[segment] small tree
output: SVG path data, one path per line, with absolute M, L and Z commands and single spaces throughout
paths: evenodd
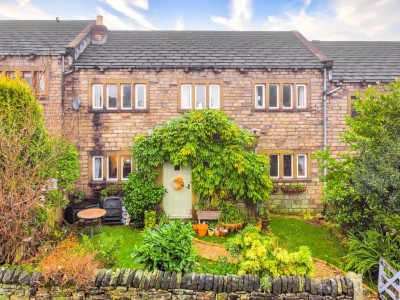
M 399 220 L 400 208 L 400 79 L 387 85 L 384 92 L 379 92 L 379 88 L 368 87 L 364 93 L 359 95 L 354 105 L 359 115 L 353 118 L 347 117 L 347 128 L 343 140 L 349 143 L 349 150 L 353 151 L 354 155 L 343 155 L 339 161 L 331 157 L 328 152 L 316 155 L 325 162 L 320 167 L 328 167 L 328 173 L 323 179 L 326 183 L 324 194 L 324 200 L 329 204 L 333 205 L 333 214 L 337 222 L 345 229 L 350 229 L 356 231 L 362 231 L 371 227 L 394 224 L 393 220 Z
M 77 157 L 76 152 L 69 156 L 73 152 L 69 143 L 60 138 L 52 138 L 46 129 L 41 107 L 33 96 L 30 88 L 18 75 L 16 79 L 0 76 L 0 217 L 2 224 L 0 228 L 0 263 L 10 263 L 20 257 L 24 236 L 28 235 L 39 244 L 45 237 L 41 232 L 43 225 L 39 223 L 44 211 L 38 210 L 39 204 L 45 205 L 41 199 L 50 179 L 59 177 L 62 188 L 67 188 L 75 179 L 77 175 L 65 175 L 75 173 Z M 60 163 L 69 160 L 67 165 Z M 74 166 L 69 168 L 68 164 Z

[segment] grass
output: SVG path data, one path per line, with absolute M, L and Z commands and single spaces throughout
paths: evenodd
M 314 258 L 320 259 L 337 266 L 341 268 L 342 258 L 346 253 L 345 248 L 341 245 L 339 240 L 328 231 L 325 227 L 312 225 L 303 220 L 285 216 L 272 216 L 270 225 L 272 232 L 278 239 L 280 246 L 290 251 L 297 251 L 299 246 L 305 245 L 309 247 Z M 143 240 L 140 234 L 141 231 L 128 226 L 103 226 L 103 234 L 117 238 L 121 241 L 117 246 L 116 255 L 117 257 L 116 268 L 141 268 L 141 266 L 134 263 L 131 254 L 135 245 L 141 244 Z M 234 236 L 236 233 L 229 233 L 227 237 L 214 237 L 216 236 L 197 237 L 198 239 L 209 242 L 220 244 L 224 244 L 228 238 Z M 199 258 L 198 263 L 205 264 L 205 268 L 212 268 L 214 262 Z M 93 237 L 93 241 L 97 241 L 101 238 L 101 234 L 98 234 Z
M 133 251 L 133 247 L 142 243 L 143 239 L 140 234 L 141 231 L 133 228 L 129 226 L 102 226 L 103 234 L 115 237 L 121 239 L 117 246 L 116 254 L 117 260 L 114 268 L 141 268 L 142 266 L 134 263 L 133 259 L 131 258 L 131 254 Z M 102 234 L 98 234 L 93 236 L 93 240 L 97 241 L 101 238 Z
M 273 233 L 278 239 L 280 246 L 291 251 L 297 251 L 299 246 L 308 246 L 310 249 L 314 258 L 320 259 L 337 266 L 341 268 L 342 262 L 342 258 L 346 253 L 346 249 L 341 244 L 339 240 L 334 236 L 323 226 L 316 226 L 296 218 L 281 216 L 274 216 L 269 218 L 271 219 L 270 226 Z

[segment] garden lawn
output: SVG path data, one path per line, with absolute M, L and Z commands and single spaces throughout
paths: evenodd
M 279 216 L 271 216 L 270 226 L 273 234 L 277 237 L 280 246 L 290 251 L 297 251 L 299 246 L 308 246 L 310 249 L 314 258 L 320 259 L 337 266 L 341 267 L 343 262 L 342 258 L 346 253 L 346 249 L 341 244 L 341 243 L 334 235 L 330 234 L 326 227 L 322 226 L 317 226 L 310 224 L 303 220 L 291 217 Z
M 109 235 L 119 239 L 120 241 L 117 246 L 116 254 L 117 260 L 115 266 L 117 268 L 142 268 L 142 266 L 133 262 L 135 261 L 131 258 L 131 254 L 133 251 L 133 247 L 142 243 L 143 239 L 140 233 L 142 231 L 133 228 L 129 226 L 102 226 L 103 234 Z M 98 234 L 92 238 L 96 241 L 101 238 L 102 234 Z

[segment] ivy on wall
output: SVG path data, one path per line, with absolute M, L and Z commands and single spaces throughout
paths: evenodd
M 172 120 L 161 127 L 155 129 L 152 137 L 136 136 L 131 151 L 137 167 L 137 173 L 148 180 L 154 180 L 157 175 L 157 167 L 167 162 L 185 167 L 190 166 L 192 170 L 192 186 L 195 193 L 205 200 L 244 200 L 250 203 L 263 202 L 267 201 L 272 187 L 272 182 L 269 176 L 269 161 L 266 155 L 254 153 L 252 148 L 255 138 L 245 130 L 240 128 L 223 112 L 219 110 L 210 110 L 206 109 L 189 112 L 178 118 Z M 132 175 L 126 184 L 134 188 L 129 181 L 134 180 L 136 175 Z

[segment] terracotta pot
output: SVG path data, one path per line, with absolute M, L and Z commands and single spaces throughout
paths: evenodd
M 198 225 L 200 224 L 192 224 L 193 231 L 194 230 L 197 234 L 198 229 Z
M 214 236 L 215 232 L 216 231 L 212 228 L 209 228 L 208 231 L 208 235 L 210 236 Z
M 202 237 L 206 236 L 208 229 L 208 224 L 198 224 L 198 236 Z
M 217 237 L 221 236 L 220 235 L 220 230 L 217 228 L 215 228 L 214 231 L 214 235 Z
M 229 231 L 233 232 L 234 231 L 239 231 L 243 229 L 244 222 L 234 224 L 230 224 L 221 222 L 221 225 Z
M 228 229 L 222 228 L 220 228 L 219 233 L 220 238 L 221 237 L 225 237 L 228 233 Z

